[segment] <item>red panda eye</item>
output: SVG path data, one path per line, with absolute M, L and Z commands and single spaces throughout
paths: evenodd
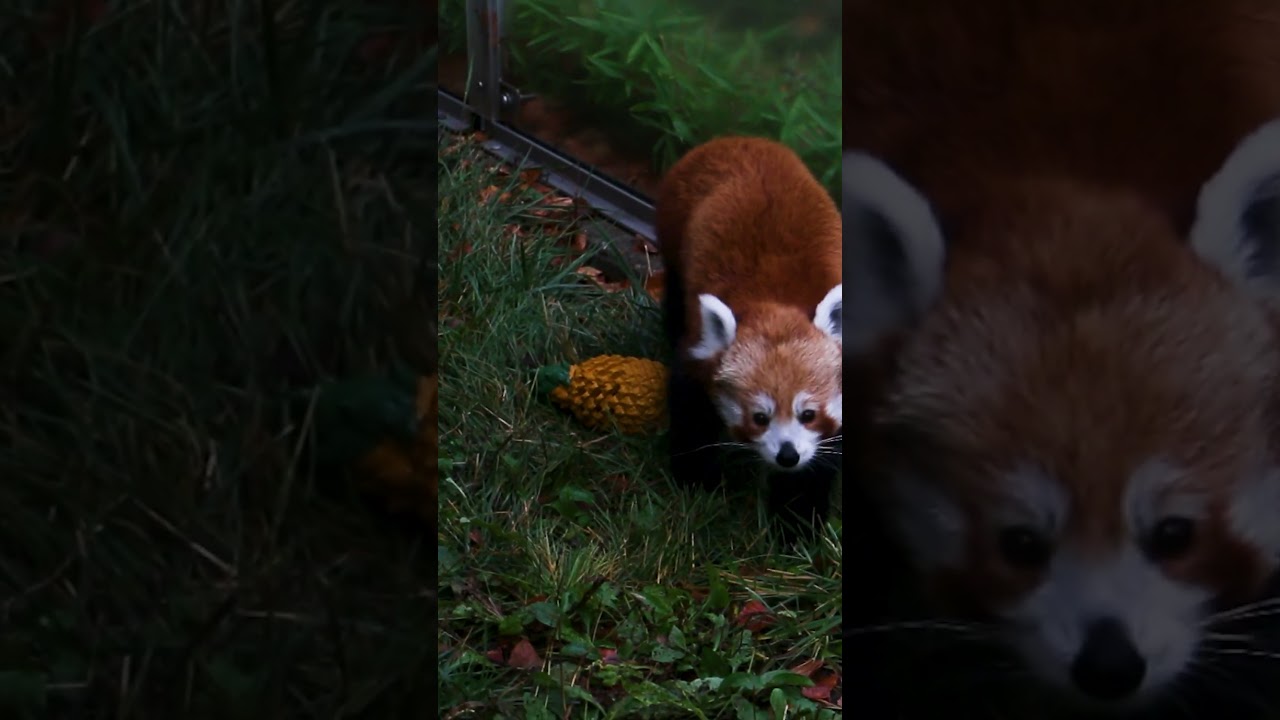
M 799 417 L 800 423 L 807 424 L 813 422 L 816 418 L 816 412 L 811 409 L 806 409 L 801 412 Z
M 998 540 L 999 549 L 1006 563 L 1015 568 L 1029 570 L 1042 568 L 1048 561 L 1053 553 L 1050 541 L 1036 530 L 1025 526 L 1012 526 L 1001 530 Z
M 763 413 L 754 413 L 751 420 L 757 425 L 763 427 L 767 426 L 769 424 L 770 420 L 769 416 Z
M 1195 537 L 1195 525 L 1192 519 L 1182 517 L 1168 517 L 1160 520 L 1151 531 L 1146 543 L 1146 551 L 1153 560 L 1160 561 L 1166 561 L 1176 559 L 1186 554 L 1192 547 Z

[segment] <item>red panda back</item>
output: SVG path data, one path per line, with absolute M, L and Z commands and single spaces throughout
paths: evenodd
M 793 306 L 809 317 L 830 288 L 841 281 L 841 218 L 833 200 L 795 153 L 779 143 L 759 138 L 726 137 L 713 140 L 690 151 L 665 175 L 656 205 L 656 227 L 664 264 L 680 275 L 688 310 L 687 326 L 696 333 L 699 324 L 697 295 L 710 292 L 741 315 L 740 322 L 749 326 L 753 307 L 765 302 Z

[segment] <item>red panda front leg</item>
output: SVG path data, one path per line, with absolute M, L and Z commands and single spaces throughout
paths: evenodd
M 686 330 L 684 289 L 680 274 L 672 266 L 666 272 L 663 302 L 664 329 L 671 357 L 667 393 L 669 423 L 668 438 L 669 466 L 675 481 L 682 486 L 713 489 L 721 482 L 721 472 L 717 450 L 724 425 L 709 396 L 700 382 L 688 375 L 679 352 L 680 343 Z
M 710 490 L 718 487 L 722 479 L 719 451 L 724 425 L 711 400 L 701 384 L 695 378 L 691 378 L 677 362 L 669 374 L 668 387 L 669 432 L 668 445 L 670 468 L 674 479 L 679 485 Z

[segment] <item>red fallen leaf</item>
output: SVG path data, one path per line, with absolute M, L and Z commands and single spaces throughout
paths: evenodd
M 499 648 L 494 648 L 485 652 L 485 657 L 495 664 L 500 665 L 506 664 L 503 651 Z
M 474 251 L 471 243 L 466 242 L 461 245 L 453 249 L 448 255 L 449 259 L 456 261 L 465 255 L 467 255 Z
M 833 672 L 823 674 L 814 681 L 815 685 L 801 689 L 803 696 L 809 699 L 817 701 L 829 701 L 830 696 L 838 681 L 838 676 Z
M 636 243 L 635 247 L 637 251 L 651 255 L 659 253 L 659 249 L 653 242 L 641 235 L 635 235 Z
M 763 603 L 757 600 L 751 600 L 746 603 L 735 620 L 735 624 L 753 633 L 759 632 L 772 625 L 777 620 Z
M 665 270 L 657 270 L 652 273 L 645 279 L 644 288 L 651 298 L 660 303 L 662 299 L 665 287 Z
M 535 188 L 542 175 L 542 170 L 539 168 L 529 168 L 520 171 L 519 175 L 522 183 L 527 186 Z
M 507 659 L 507 664 L 511 667 L 527 670 L 532 670 L 540 668 L 543 662 L 534 649 L 529 640 L 525 638 L 521 638 L 512 649 Z
M 471 544 L 476 547 L 483 546 L 483 537 L 478 529 L 473 529 L 468 533 L 468 537 Z
M 482 131 L 475 131 L 472 135 L 473 139 L 477 142 L 484 142 L 489 139 L 487 134 Z
M 616 649 L 612 648 L 600 647 L 601 661 L 607 664 L 617 664 L 621 662 L 620 658 L 618 657 Z
M 609 486 L 611 494 L 624 494 L 630 491 L 631 487 L 631 480 L 627 475 L 616 474 L 607 477 L 605 481 Z
M 577 232 L 570 243 L 570 247 L 575 251 L 579 253 L 586 252 L 588 245 L 588 235 L 584 232 Z

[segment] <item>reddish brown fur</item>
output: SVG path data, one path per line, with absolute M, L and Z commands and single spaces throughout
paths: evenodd
M 955 0 L 852 0 L 844 4 L 844 147 L 866 150 L 883 159 L 924 192 L 944 215 L 1007 184 L 1001 178 L 1050 169 L 1106 185 L 1134 188 L 1184 232 L 1189 224 L 1197 191 L 1242 136 L 1280 112 L 1280 5 L 1272 0 L 985 0 L 962 2 Z
M 1070 486 L 1073 505 L 1104 510 L 1073 516 L 1069 535 L 1099 544 L 1119 540 L 1125 480 L 1137 464 L 1163 452 L 1207 486 L 1225 488 L 1252 462 L 1272 425 L 1256 400 L 1274 390 L 1275 338 L 1265 319 L 1209 267 L 1182 250 L 1200 189 L 1244 135 L 1280 113 L 1280 4 L 1270 0 L 988 0 L 984 2 L 855 0 L 845 4 L 844 146 L 879 156 L 930 199 L 949 241 L 943 306 L 907 344 L 889 420 L 935 430 L 949 442 L 949 470 L 978 517 L 992 473 L 1031 457 Z M 1243 592 L 1261 580 L 1262 564 L 1254 551 L 1230 537 L 1221 501 L 1214 506 L 1197 551 L 1167 572 L 1207 586 Z M 1028 590 L 1036 581 L 1000 566 L 991 547 L 973 547 L 981 561 L 972 574 L 941 579 L 942 584 L 998 603 Z M 988 332 L 974 332 L 975 316 L 1000 296 L 1013 311 L 987 320 Z M 981 379 L 995 374 L 1010 380 L 1006 390 L 986 393 Z M 1176 311 L 1134 305 L 1138 296 Z M 1073 370 L 1084 363 L 1097 370 L 1086 378 Z
M 734 311 L 741 336 L 760 333 L 784 337 L 825 337 L 812 323 L 813 313 L 827 291 L 841 282 L 841 222 L 835 203 L 795 153 L 779 143 L 759 138 L 727 137 L 713 140 L 690 151 L 665 175 L 657 202 L 656 228 L 665 266 L 677 269 L 684 281 L 688 329 L 681 351 L 697 341 L 701 326 L 697 296 L 704 293 L 714 294 Z M 711 367 L 704 363 L 696 372 L 709 380 Z

